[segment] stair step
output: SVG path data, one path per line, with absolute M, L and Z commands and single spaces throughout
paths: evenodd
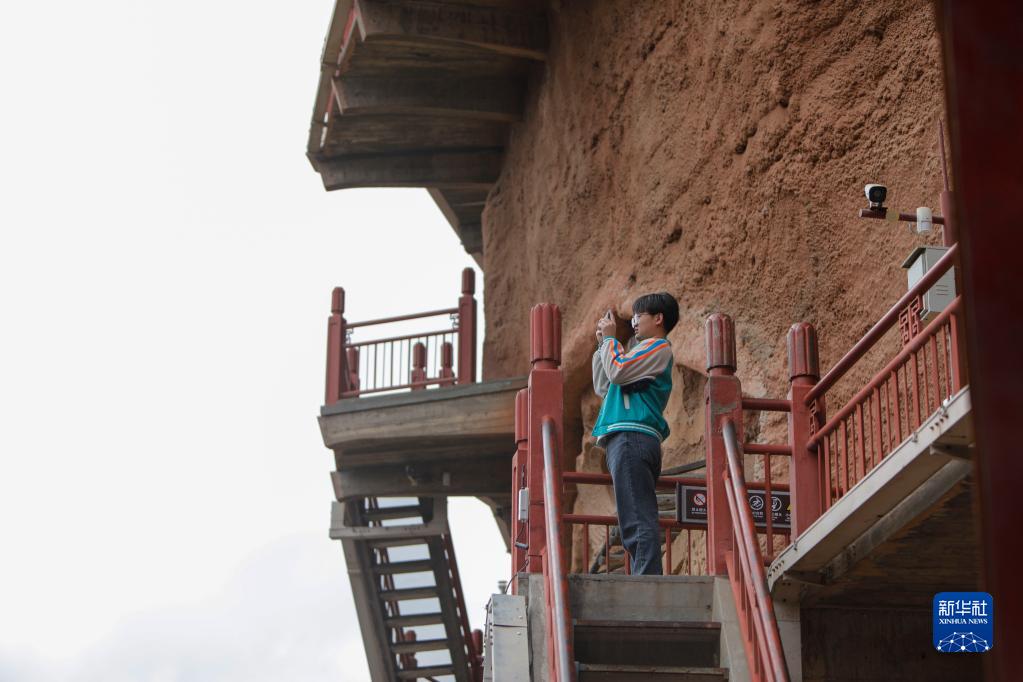
M 438 597 L 437 586 L 425 586 L 423 587 L 418 587 L 381 591 L 379 594 L 381 600 L 390 602 L 406 600 L 432 598 Z
M 445 650 L 449 650 L 449 641 L 445 638 L 440 639 L 433 639 L 410 641 L 392 643 L 390 647 L 394 654 L 405 654 L 429 651 Z
M 402 669 L 397 670 L 397 677 L 400 679 L 415 679 L 444 676 L 454 674 L 454 667 L 449 664 L 445 665 Z
M 365 515 L 367 519 L 376 521 L 416 517 L 422 517 L 423 513 L 422 506 L 418 505 L 407 505 L 387 507 L 366 510 Z
M 431 560 L 416 560 L 412 561 L 408 561 L 378 564 L 373 566 L 373 571 L 378 574 L 396 574 L 407 573 L 432 572 L 433 568 L 433 564 Z
M 390 538 L 378 538 L 368 541 L 370 548 L 385 548 L 403 546 L 422 545 L 426 545 L 427 538 L 423 537 L 410 536 L 406 535 L 396 535 L 396 537 Z
M 395 616 L 385 619 L 385 625 L 389 627 L 408 627 L 422 625 L 440 624 L 444 622 L 442 613 L 435 613 L 413 614 Z
M 654 679 L 660 682 L 725 682 L 729 679 L 727 669 L 712 667 L 693 667 L 637 665 L 579 664 L 579 682 L 634 682 L 638 680 Z
M 574 623 L 574 643 L 576 658 L 579 662 L 625 666 L 639 664 L 662 667 L 666 666 L 715 667 L 719 665 L 720 638 L 721 623 L 709 621 L 664 621 L 578 620 Z

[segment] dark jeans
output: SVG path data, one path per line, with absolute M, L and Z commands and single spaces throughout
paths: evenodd
M 641 432 L 623 431 L 614 433 L 608 437 L 605 443 L 608 468 L 612 477 L 615 498 L 624 547 L 632 557 L 631 570 L 633 574 L 662 575 L 661 554 L 661 543 L 662 535 L 658 523 L 658 511 L 655 483 L 660 474 L 662 456 L 659 438 Z

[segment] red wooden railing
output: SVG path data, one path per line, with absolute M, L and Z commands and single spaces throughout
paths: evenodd
M 787 545 L 791 534 L 802 530 L 798 506 L 802 484 L 817 473 L 812 462 L 797 462 L 790 444 L 740 443 L 744 410 L 788 412 L 791 431 L 800 411 L 790 397 L 807 379 L 812 382 L 815 363 L 815 338 L 809 325 L 795 325 L 789 333 L 790 399 L 743 398 L 739 379 L 735 376 L 736 364 L 735 333 L 732 321 L 727 315 L 713 314 L 707 319 L 705 332 L 707 364 L 705 445 L 707 449 L 708 511 L 708 570 L 713 575 L 727 574 L 732 588 L 739 624 L 744 636 L 744 648 L 752 680 L 787 680 L 787 671 L 764 569 L 775 554 L 775 494 L 787 489 L 792 504 L 791 529 L 781 534 Z M 755 525 L 744 473 L 744 453 L 762 457 L 764 474 L 763 489 L 765 529 L 762 552 L 760 535 Z M 791 456 L 788 486 L 776 481 L 771 456 Z M 799 470 L 799 466 L 810 467 L 809 472 Z
M 462 271 L 461 295 L 457 307 L 350 323 L 344 318 L 345 292 L 340 286 L 333 290 L 328 332 L 326 370 L 325 404 L 331 404 L 341 399 L 405 389 L 420 390 L 433 386 L 475 383 L 476 377 L 477 306 L 474 296 L 475 276 L 471 267 Z M 450 321 L 449 327 L 429 331 L 352 341 L 355 331 L 423 319 L 447 316 Z
M 768 591 L 763 558 L 750 507 L 746 503 L 748 493 L 744 478 L 742 457 L 734 423 L 726 419 L 723 425 L 723 437 L 728 461 L 724 479 L 724 484 L 733 534 L 733 550 L 727 553 L 725 558 L 744 640 L 744 647 L 752 681 L 785 682 L 789 679 L 771 596 Z
M 917 429 L 944 401 L 957 393 L 963 386 L 958 327 L 962 311 L 961 297 L 957 297 L 922 329 L 920 318 L 923 296 L 954 264 L 959 249 L 953 244 L 930 270 L 868 331 L 804 397 L 803 405 L 822 402 L 840 379 L 897 324 L 903 347 L 894 357 L 822 425 L 823 409 L 810 420 L 806 447 L 818 455 L 820 504 L 826 510 Z

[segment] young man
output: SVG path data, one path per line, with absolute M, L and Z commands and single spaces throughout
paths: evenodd
M 678 302 L 668 293 L 656 293 L 642 296 L 633 303 L 632 326 L 635 334 L 627 349 L 614 337 L 616 325 L 610 311 L 598 322 L 597 335 L 599 346 L 592 359 L 594 390 L 604 399 L 592 433 L 606 452 L 607 463 L 612 479 L 623 543 L 632 560 L 632 574 L 662 575 L 660 547 L 663 535 L 659 528 L 655 483 L 661 471 L 661 443 L 669 434 L 669 428 L 662 415 L 671 392 L 673 355 L 666 335 L 676 326 L 679 316 Z

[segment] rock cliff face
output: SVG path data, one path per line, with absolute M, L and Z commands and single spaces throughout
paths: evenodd
M 664 289 L 679 298 L 682 319 L 670 336 L 675 356 L 675 394 L 666 414 L 674 435 L 665 443 L 665 468 L 703 458 L 703 319 L 713 311 L 729 313 L 736 322 L 739 376 L 748 395 L 783 397 L 787 388 L 784 336 L 791 322 L 808 321 L 819 329 L 822 367 L 829 368 L 906 289 L 902 258 L 922 240 L 906 224 L 857 219 L 865 182 L 888 184 L 888 205 L 906 212 L 921 204 L 936 207 L 942 184 L 935 125 L 944 115 L 940 55 L 930 3 L 917 0 L 823 2 L 587 1 L 560 1 L 550 9 L 550 59 L 532 80 L 524 122 L 514 127 L 502 174 L 483 211 L 487 322 L 483 374 L 488 378 L 519 375 L 528 370 L 528 309 L 538 301 L 558 302 L 563 312 L 567 411 L 566 452 L 578 453 L 577 468 L 600 471 L 603 457 L 588 435 L 599 403 L 590 389 L 589 366 L 595 322 L 606 307 L 628 318 L 634 297 Z M 608 491 L 590 487 L 581 491 L 575 509 L 607 514 L 614 506 Z M 752 416 L 746 430 L 766 442 L 784 437 L 784 419 Z M 850 377 L 850 385 L 866 377 L 868 367 Z

